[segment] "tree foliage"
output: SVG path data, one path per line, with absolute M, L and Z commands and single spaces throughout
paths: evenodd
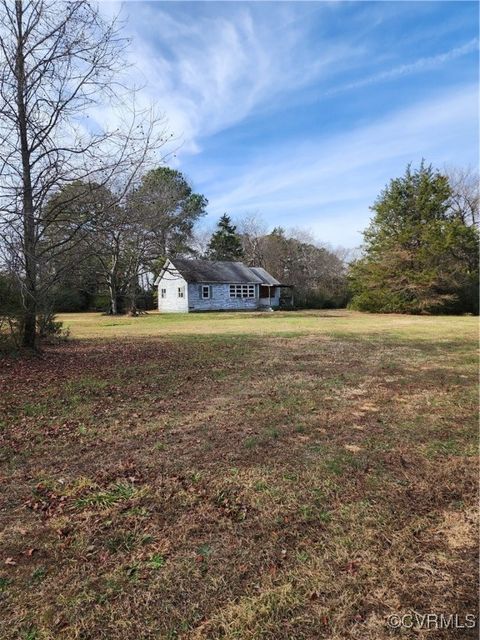
M 234 261 L 241 260 L 244 255 L 241 238 L 237 231 L 236 227 L 232 222 L 230 217 L 226 213 L 222 215 L 217 224 L 217 229 L 213 234 L 210 240 L 207 251 L 207 256 L 210 260 L 221 261 Z
M 364 235 L 363 256 L 351 265 L 349 276 L 352 297 L 352 307 L 362 310 L 378 312 L 436 313 L 447 312 L 478 312 L 478 264 L 478 229 L 466 221 L 472 219 L 458 208 L 459 199 L 455 198 L 448 177 L 422 162 L 421 166 L 415 170 L 408 166 L 404 176 L 392 180 L 379 196 L 372 207 L 374 216 Z
M 265 233 L 264 225 L 249 218 L 242 222 L 242 238 L 246 262 L 251 266 L 259 266 L 264 268 L 283 284 L 293 285 L 294 291 L 294 298 L 296 306 L 321 308 L 345 306 L 346 302 L 346 282 L 344 261 L 330 249 L 320 245 L 306 232 L 286 232 L 282 227 L 276 227 L 269 233 Z
M 165 167 L 160 167 L 150 171 L 143 177 L 139 186 L 129 197 L 127 207 L 133 217 L 139 219 L 146 234 L 146 243 L 150 241 L 153 249 L 153 259 L 190 252 L 190 243 L 195 223 L 205 214 L 208 201 L 203 195 L 195 193 L 185 176 L 180 171 Z
M 71 241 L 71 225 L 85 218 L 89 222 L 77 236 L 75 245 L 69 255 L 75 263 L 65 272 L 69 281 L 76 280 L 77 284 L 91 284 L 90 294 L 105 290 L 109 297 L 109 313 L 114 314 L 127 310 L 134 315 L 142 276 L 154 273 L 158 264 L 164 260 L 166 256 L 188 251 L 194 223 L 204 214 L 207 201 L 204 196 L 194 193 L 186 178 L 178 171 L 165 167 L 147 171 L 137 187 L 127 194 L 123 202 L 118 202 L 116 195 L 102 185 L 78 182 L 62 189 L 47 203 L 62 213 L 50 228 L 48 243 Z M 66 281 L 58 279 L 62 286 L 54 292 L 62 295 L 63 303 L 68 302 Z M 62 264 L 49 263 L 51 268 L 61 268 Z

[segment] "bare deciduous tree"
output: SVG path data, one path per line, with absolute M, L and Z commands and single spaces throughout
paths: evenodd
M 199 226 L 194 229 L 190 243 L 191 248 L 193 256 L 199 259 L 204 258 L 208 250 L 208 246 L 214 229 L 210 226 Z
M 238 232 L 241 234 L 245 260 L 249 266 L 263 266 L 262 238 L 267 235 L 267 225 L 257 213 L 247 215 L 237 223 Z
M 50 0 L 8 1 L 0 2 L 0 240 L 10 249 L 18 252 L 20 281 L 24 308 L 23 329 L 23 345 L 35 348 L 37 315 L 41 298 L 58 275 L 42 269 L 48 276 L 40 282 L 40 266 L 59 259 L 81 236 L 89 222 L 88 217 L 70 221 L 69 232 L 53 244 L 46 242 L 50 225 L 56 225 L 63 215 L 65 202 L 60 207 L 50 206 L 48 217 L 44 215 L 46 203 L 57 190 L 74 182 L 111 187 L 117 201 L 121 200 L 147 161 L 165 142 L 164 132 L 158 130 L 163 120 L 136 108 L 126 109 L 127 98 L 133 100 L 135 92 L 120 82 L 127 40 L 122 37 L 118 19 L 105 21 L 98 10 L 87 1 L 61 2 Z M 90 109 L 104 104 L 124 106 L 117 128 L 109 129 L 89 118 Z
M 478 226 L 479 222 L 480 195 L 479 176 L 477 172 L 470 168 L 457 168 L 447 168 L 446 173 L 452 193 L 450 205 L 452 210 L 462 221 L 466 225 Z
M 266 223 L 255 214 L 239 221 L 237 226 L 240 230 L 246 260 L 252 266 L 262 266 L 282 283 L 294 285 L 295 291 L 295 298 L 300 304 L 310 306 L 332 305 L 336 306 L 344 304 L 346 300 L 346 286 L 345 269 L 347 251 L 340 248 L 334 249 L 319 242 L 310 230 L 301 228 L 293 228 L 286 231 L 278 226 L 269 233 L 266 232 Z

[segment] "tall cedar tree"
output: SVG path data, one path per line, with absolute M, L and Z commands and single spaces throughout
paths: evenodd
M 419 169 L 413 171 L 409 165 L 403 177 L 392 180 L 380 195 L 373 206 L 374 218 L 364 234 L 364 256 L 352 265 L 350 272 L 352 307 L 365 311 L 421 313 L 478 312 L 478 231 L 474 225 L 468 226 L 452 205 L 452 193 L 447 177 L 422 163 Z
M 232 224 L 230 217 L 225 212 L 221 217 L 217 225 L 217 230 L 212 236 L 209 243 L 207 251 L 207 256 L 210 260 L 221 261 L 232 261 L 241 260 L 244 255 L 241 238 L 237 231 L 236 226 Z

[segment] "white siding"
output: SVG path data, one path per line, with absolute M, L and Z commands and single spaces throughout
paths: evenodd
M 158 309 L 162 312 L 188 312 L 188 286 L 185 280 L 173 266 L 171 262 L 168 262 L 163 275 L 158 283 Z M 183 289 L 184 297 L 179 297 L 178 292 L 179 288 Z M 162 290 L 165 290 L 165 297 L 162 298 Z
M 188 285 L 188 307 L 190 311 L 237 310 L 254 310 L 258 308 L 258 294 L 259 292 L 258 285 L 255 285 L 255 298 L 230 298 L 230 285 L 226 283 L 222 284 L 215 283 L 209 284 L 210 288 L 210 298 L 206 299 L 202 299 L 201 294 L 201 289 L 202 285 L 197 283 Z

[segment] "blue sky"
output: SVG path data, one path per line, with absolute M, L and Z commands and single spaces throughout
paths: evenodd
M 478 4 L 474 2 L 131 2 L 120 5 L 132 42 L 131 57 L 135 78 L 143 85 L 142 96 L 166 114 L 169 129 L 175 134 L 177 151 L 169 163 L 183 171 L 209 201 L 208 227 L 225 211 L 235 218 L 256 214 L 270 226 L 308 227 L 320 241 L 347 247 L 358 246 L 370 216 L 369 206 L 389 179 L 403 173 L 407 162 L 418 164 L 423 157 L 437 167 L 478 165 Z

